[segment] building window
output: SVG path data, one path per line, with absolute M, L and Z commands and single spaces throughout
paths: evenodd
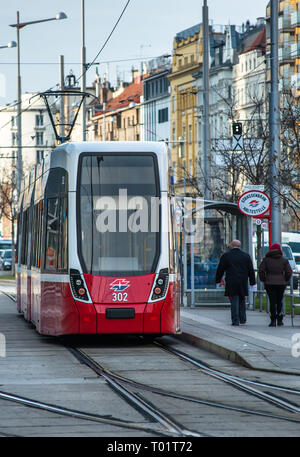
M 192 132 L 192 125 L 189 125 L 189 144 L 193 143 L 192 142 L 193 137 Z
M 42 132 L 37 132 L 36 135 L 36 145 L 43 145 L 44 143 L 44 133 Z
M 168 108 L 163 108 L 158 111 L 158 121 L 159 123 L 163 123 L 168 121 Z
M 43 127 L 43 114 L 38 114 L 35 116 L 36 120 L 36 128 Z
M 193 176 L 193 162 L 191 159 L 189 162 L 189 170 L 190 178 L 194 177 Z
M 16 116 L 12 116 L 11 119 L 11 127 L 14 128 L 16 127 Z
M 37 159 L 37 163 L 40 163 L 44 158 L 44 151 L 42 150 L 37 150 L 36 155 Z
M 18 133 L 14 132 L 12 134 L 12 145 L 15 146 L 17 145 L 17 134 Z
M 120 129 L 121 127 L 121 116 L 119 113 L 117 116 L 117 129 Z

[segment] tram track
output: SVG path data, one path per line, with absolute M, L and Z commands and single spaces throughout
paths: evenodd
M 75 351 L 80 353 L 82 362 L 87 364 L 93 370 L 100 375 L 104 373 L 114 380 L 121 384 L 125 384 L 130 386 L 135 389 L 147 391 L 162 396 L 185 401 L 207 406 L 224 409 L 237 412 L 253 415 L 261 416 L 284 421 L 296 423 L 300 423 L 300 420 L 295 418 L 274 414 L 263 411 L 249 409 L 212 401 L 206 400 L 199 398 L 167 391 L 163 389 L 155 387 L 132 380 L 101 366 L 99 363 L 94 360 L 82 349 L 78 349 L 72 348 L 72 352 Z M 271 399 L 268 398 L 268 402 L 276 405 L 282 407 L 282 401 L 279 397 L 271 396 Z M 260 393 L 263 395 L 259 398 L 266 400 L 264 393 Z M 247 393 L 249 393 L 246 386 L 244 389 L 240 389 Z M 295 413 L 296 411 L 287 408 L 289 412 Z M 253 395 L 253 389 L 250 389 L 250 390 Z M 290 402 L 288 405 L 293 406 Z
M 184 353 L 159 342 L 154 342 L 154 344 L 169 353 L 174 355 L 198 368 L 201 372 L 227 383 L 236 388 L 252 395 L 276 406 L 293 413 L 300 413 L 300 407 L 297 405 L 272 394 L 267 392 L 263 392 L 247 385 L 248 383 L 267 388 L 288 392 L 293 394 L 300 395 L 300 391 L 296 389 L 291 389 L 266 383 L 262 383 L 245 379 L 240 377 L 229 375 L 219 370 L 211 368 L 206 364 Z
M 0 391 L 0 400 L 12 401 L 27 407 L 31 407 L 58 414 L 91 421 L 101 423 L 109 424 L 114 426 L 143 431 L 147 433 L 156 434 L 159 436 L 169 436 L 192 437 L 209 436 L 188 430 L 177 423 L 168 416 L 145 400 L 139 395 L 131 392 L 115 380 L 109 373 L 97 366 L 95 362 L 80 350 L 72 347 L 66 347 L 81 363 L 84 363 L 97 372 L 98 375 L 103 377 L 113 390 L 116 392 L 148 420 L 153 423 L 152 427 L 135 423 L 112 417 L 103 416 L 47 403 L 24 397 L 7 392 Z M 16 296 L 0 289 L 1 292 L 15 302 Z
M 125 388 L 119 380 L 131 385 L 133 384 L 128 381 L 120 378 L 115 374 L 101 366 L 81 349 L 73 347 L 68 347 L 69 351 L 81 362 L 88 366 L 97 374 L 105 379 L 110 386 L 128 402 L 136 408 L 140 412 L 149 419 L 153 420 L 157 422 L 166 429 L 166 431 L 174 436 L 196 437 L 207 436 L 187 429 L 173 420 L 170 416 L 164 413 L 137 394 Z
M 151 427 L 138 424 L 109 416 L 103 416 L 82 411 L 67 408 L 31 399 L 6 392 L 0 391 L 0 400 L 5 400 L 20 404 L 24 406 L 38 409 L 57 414 L 90 421 L 107 424 L 119 427 L 136 430 L 143 431 L 151 434 L 155 433 L 162 436 L 171 436 L 163 430 L 155 427 Z M 1 431 L 0 435 L 2 435 Z

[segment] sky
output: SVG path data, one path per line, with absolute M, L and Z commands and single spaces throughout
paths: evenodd
M 20 22 L 54 17 L 60 11 L 66 12 L 68 19 L 31 25 L 20 30 L 20 39 L 22 92 L 37 92 L 46 90 L 55 86 L 59 79 L 59 56 L 64 54 L 66 76 L 71 70 L 76 77 L 80 77 L 81 33 L 81 0 L 14 0 L 6 1 L 2 0 L 0 22 L 0 46 L 5 45 L 10 41 L 16 41 L 16 29 L 8 26 L 16 22 L 16 12 L 20 11 Z M 97 60 L 99 73 L 102 77 L 108 71 L 109 79 L 114 83 L 118 74 L 121 79 L 130 81 L 131 66 L 139 67 L 141 60 L 146 61 L 172 51 L 173 39 L 177 33 L 202 21 L 202 0 L 131 0 L 121 20 L 109 41 Z M 92 62 L 110 33 L 128 0 L 85 0 L 85 14 L 87 62 Z M 240 25 L 248 20 L 255 24 L 257 17 L 265 17 L 268 0 L 208 0 L 210 21 L 217 25 L 235 24 Z M 17 96 L 17 52 L 15 47 L 10 49 L 0 49 L 0 104 L 13 103 Z M 87 73 L 88 86 L 94 80 L 96 67 L 92 66 Z

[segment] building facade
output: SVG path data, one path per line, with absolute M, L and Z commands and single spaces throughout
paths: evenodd
M 176 34 L 173 43 L 173 56 L 172 69 L 168 77 L 170 81 L 170 140 L 172 163 L 173 167 L 174 181 L 179 193 L 184 192 L 184 184 L 188 177 L 193 176 L 197 173 L 198 147 L 198 131 L 197 86 L 193 76 L 202 63 L 202 25 L 199 24 L 194 26 Z M 189 192 L 193 193 L 193 189 L 189 189 Z
M 22 161 L 23 175 L 27 174 L 30 169 L 37 163 L 41 161 L 47 152 L 55 146 L 55 138 L 45 104 L 41 98 L 32 93 L 26 93 L 22 95 Z M 2 165 L 0 168 L 0 186 L 14 185 L 16 181 L 17 153 L 17 141 L 18 137 L 17 122 L 17 105 L 7 105 L 0 108 L 0 128 L 1 132 L 0 139 L 0 154 Z M 11 238 L 11 224 L 3 214 L 3 207 L 1 210 L 0 229 L 1 236 L 7 238 Z
M 146 76 L 143 80 L 143 98 L 144 120 L 144 126 L 143 128 L 144 134 L 142 139 L 146 141 L 166 141 L 168 144 L 170 137 L 170 83 L 168 77 L 170 70 L 170 61 L 166 61 L 166 58 L 162 57 L 163 58 L 156 59 L 148 63 L 148 70 L 149 76 Z
M 116 96 L 101 104 L 101 108 L 93 115 L 89 121 L 88 127 L 89 131 L 93 131 L 92 135 L 88 134 L 90 139 L 91 135 L 94 141 L 141 141 L 141 118 L 141 104 L 143 89 L 143 85 L 142 78 L 134 73 L 132 83 L 127 86 Z

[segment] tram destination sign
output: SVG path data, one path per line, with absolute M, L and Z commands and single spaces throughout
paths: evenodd
M 239 198 L 238 203 L 238 207 L 241 212 L 246 215 L 252 217 L 256 218 L 265 214 L 269 210 L 271 202 L 269 196 L 263 192 L 256 190 L 251 191 L 247 191 Z

